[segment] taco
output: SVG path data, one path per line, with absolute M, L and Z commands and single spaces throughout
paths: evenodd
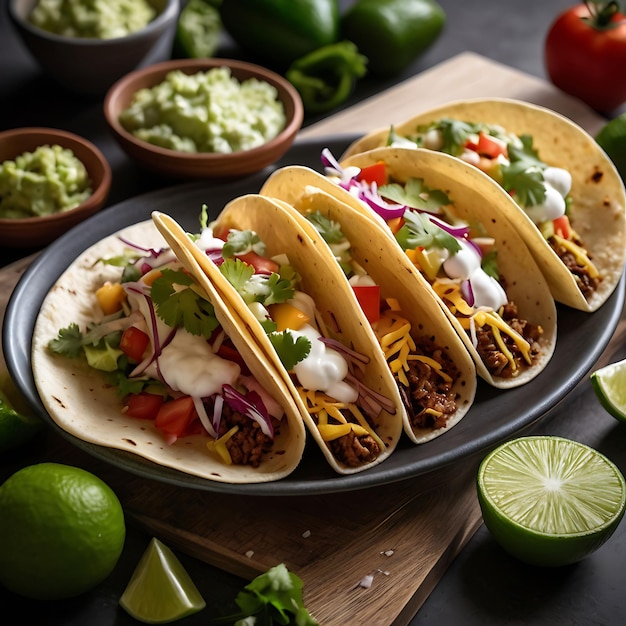
M 500 388 L 517 387 L 530 381 L 544 369 L 553 354 L 556 342 L 556 306 L 541 271 L 511 224 L 504 216 L 496 213 L 501 191 L 485 174 L 445 154 L 424 150 L 408 150 L 387 148 L 356 155 L 339 164 L 326 154 L 327 162 L 335 164 L 326 177 L 318 174 L 315 183 L 311 183 L 311 170 L 299 168 L 304 180 L 334 194 L 336 198 L 368 217 L 403 250 L 418 269 L 421 284 L 428 284 L 474 360 L 478 375 L 491 385 Z M 379 193 L 387 190 L 396 194 L 394 201 L 387 201 Z M 376 180 L 384 184 L 378 187 Z
M 260 193 L 285 202 L 288 210 L 295 211 L 304 232 L 327 249 L 329 262 L 338 266 L 344 274 L 347 288 L 353 291 L 370 324 L 398 387 L 402 400 L 401 408 L 405 432 L 414 443 L 425 443 L 446 432 L 464 417 L 473 403 L 477 384 L 475 366 L 464 345 L 452 328 L 445 314 L 426 283 L 421 289 L 415 283 L 422 279 L 417 269 L 390 238 L 380 236 L 380 231 L 370 218 L 353 211 L 330 194 L 315 186 L 315 173 L 311 172 L 310 185 L 304 184 L 300 167 L 286 167 L 274 172 L 263 185 Z
M 420 114 L 400 124 L 370 133 L 350 145 L 341 159 L 382 146 L 419 147 L 443 151 L 478 167 L 498 183 L 514 201 L 501 201 L 502 210 L 513 219 L 520 234 L 543 270 L 555 300 L 576 309 L 589 312 L 597 310 L 614 291 L 622 274 L 626 257 L 626 198 L 623 182 L 610 159 L 588 133 L 569 119 L 544 107 L 507 99 L 478 99 L 450 103 Z
M 149 220 L 130 227 L 91 246 L 75 260 L 59 278 L 43 302 L 34 329 L 32 349 L 33 374 L 40 397 L 52 420 L 63 430 L 84 441 L 129 452 L 166 467 L 214 481 L 229 483 L 254 483 L 278 480 L 290 474 L 301 461 L 307 433 L 288 391 L 259 352 L 251 348 L 230 312 L 209 285 L 201 285 L 187 272 Z
M 172 218 L 159 212 L 152 216 L 164 236 L 186 261 L 187 268 L 201 280 L 210 282 L 239 318 L 239 323 L 261 354 L 271 362 L 277 375 L 289 388 L 305 424 L 333 469 L 340 474 L 357 473 L 384 461 L 396 447 L 403 430 L 399 393 L 380 353 L 372 349 L 375 344 L 372 329 L 345 284 L 340 270 L 328 264 L 326 253 L 303 233 L 294 215 L 274 201 L 254 193 L 231 200 L 213 223 L 204 227 L 199 238 L 189 237 Z

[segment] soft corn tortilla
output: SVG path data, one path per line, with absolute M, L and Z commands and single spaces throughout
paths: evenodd
M 368 217 L 355 211 L 315 185 L 317 173 L 300 166 L 294 166 L 279 169 L 269 177 L 261 189 L 261 193 L 285 202 L 290 209 L 296 211 L 298 216 L 305 216 L 312 211 L 318 211 L 331 220 L 339 224 L 344 235 L 351 244 L 351 256 L 373 279 L 381 287 L 381 299 L 392 298 L 398 301 L 403 315 L 411 324 L 413 338 L 417 341 L 422 337 L 429 337 L 437 347 L 443 350 L 456 367 L 459 373 L 453 387 L 457 402 L 457 411 L 449 417 L 445 428 L 418 428 L 413 426 L 403 403 L 401 407 L 405 433 L 415 443 L 425 443 L 445 433 L 462 419 L 472 406 L 477 386 L 476 368 L 462 341 L 452 327 L 429 286 L 403 252 L 390 238 L 382 236 L 378 226 Z M 333 254 L 311 223 L 304 217 L 300 221 L 304 231 L 328 252 L 328 263 L 337 264 Z M 303 184 L 302 176 L 308 176 L 310 184 Z M 406 288 L 410 280 L 416 283 L 414 288 Z M 347 289 L 350 285 L 344 276 Z
M 287 391 L 274 376 L 271 367 L 248 344 L 225 307 L 218 306 L 216 293 L 208 293 L 223 328 L 231 338 L 253 374 L 264 387 L 285 409 L 279 434 L 274 443 L 274 448 L 258 468 L 236 465 L 226 465 L 206 449 L 207 436 L 197 435 L 182 438 L 170 446 L 150 421 L 127 417 L 121 412 L 122 402 L 115 388 L 107 384 L 105 376 L 89 367 L 83 359 L 72 359 L 53 354 L 47 350 L 47 343 L 58 335 L 59 330 L 75 321 L 82 330 L 88 322 L 101 317 L 96 304 L 95 291 L 106 280 L 117 280 L 121 269 L 98 263 L 98 259 L 120 256 L 127 249 L 118 236 L 149 248 L 162 248 L 167 244 L 149 220 L 130 227 L 95 244 L 78 257 L 60 277 L 44 300 L 34 328 L 32 351 L 32 363 L 35 382 L 43 403 L 53 421 L 65 431 L 84 441 L 132 453 L 161 465 L 210 480 L 226 483 L 258 483 L 278 480 L 289 475 L 298 465 L 303 455 L 306 433 L 299 415 Z
M 557 334 L 557 315 L 555 303 L 545 279 L 534 259 L 511 223 L 498 208 L 502 190 L 482 172 L 446 154 L 424 150 L 382 148 L 353 156 L 341 162 L 342 166 L 366 167 L 383 160 L 386 164 L 390 175 L 395 181 L 406 182 L 410 177 L 422 178 L 431 189 L 442 189 L 455 205 L 455 214 L 469 222 L 480 221 L 495 240 L 500 271 L 507 281 L 507 294 L 518 306 L 520 317 L 542 326 L 544 332 L 540 342 L 541 349 L 532 366 L 526 368 L 515 377 L 495 377 L 490 374 L 473 345 L 469 336 L 446 306 L 434 295 L 474 361 L 478 375 L 494 387 L 504 389 L 521 386 L 533 379 L 544 369 L 554 352 Z M 395 239 L 382 219 L 333 181 L 306 168 L 294 168 L 292 174 L 295 188 L 314 185 L 330 193 L 357 212 L 367 217 L 397 246 Z M 405 289 L 412 289 L 429 283 L 418 273 L 405 277 Z
M 570 196 L 573 201 L 568 211 L 572 225 L 581 238 L 592 259 L 602 276 L 602 282 L 589 301 L 584 297 L 572 275 L 524 211 L 510 198 L 500 203 L 502 210 L 513 219 L 520 234 L 543 270 L 555 300 L 576 309 L 589 312 L 597 310 L 613 292 L 621 277 L 626 259 L 626 196 L 623 182 L 611 160 L 587 132 L 569 119 L 546 108 L 511 99 L 477 99 L 449 103 L 422 113 L 394 127 L 394 131 L 401 136 L 411 136 L 418 127 L 445 118 L 496 124 L 517 135 L 530 134 L 541 159 L 548 164 L 568 170 L 573 180 Z M 386 145 L 389 131 L 387 127 L 371 132 L 351 144 L 341 158 L 345 159 L 353 155 Z
M 291 264 L 302 279 L 302 290 L 312 297 L 327 327 L 328 334 L 353 350 L 371 357 L 361 380 L 365 385 L 393 401 L 395 407 L 401 406 L 401 399 L 396 385 L 380 352 L 374 349 L 376 340 L 370 325 L 361 310 L 355 304 L 351 293 L 346 291 L 342 270 L 329 266 L 325 252 L 320 250 L 302 231 L 295 216 L 273 200 L 257 194 L 249 194 L 232 200 L 219 215 L 216 223 L 219 228 L 232 228 L 255 231 L 265 244 L 268 257 L 286 253 Z M 320 434 L 288 373 L 283 366 L 265 332 L 238 293 L 200 249 L 193 245 L 187 235 L 170 216 L 154 213 L 153 217 L 160 230 L 173 247 L 177 245 L 189 252 L 187 268 L 199 278 L 211 281 L 224 300 L 239 315 L 240 323 L 258 347 L 264 358 L 270 360 L 277 374 L 290 389 L 293 400 L 299 408 L 302 419 L 332 468 L 339 474 L 351 474 L 365 470 L 384 461 L 394 451 L 403 432 L 402 414 L 397 408 L 393 413 L 383 410 L 378 419 L 377 434 L 386 446 L 376 459 L 356 467 L 348 467 L 338 461 Z

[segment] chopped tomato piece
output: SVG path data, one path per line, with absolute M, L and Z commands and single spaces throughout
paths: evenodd
M 501 155 L 506 153 L 506 144 L 502 141 L 481 132 L 479 135 L 476 151 L 480 154 L 489 158 L 494 159 Z
M 565 214 L 553 220 L 554 232 L 561 237 L 568 240 L 571 236 L 571 227 L 568 216 Z
M 368 321 L 372 324 L 378 321 L 380 317 L 380 287 L 377 285 L 354 285 L 352 288 L 363 311 Z
M 280 265 L 271 259 L 262 256 L 252 251 L 242 255 L 237 255 L 237 258 L 254 267 L 256 274 L 267 274 L 278 273 Z
M 130 360 L 137 362 L 141 361 L 144 353 L 149 343 L 149 338 L 148 334 L 138 328 L 131 326 L 123 331 L 119 346 L 119 347 Z
M 222 227 L 218 226 L 213 229 L 212 233 L 215 238 L 220 239 L 227 242 L 228 234 L 230 231 L 230 229 L 226 227 L 222 226 Z
M 383 185 L 387 183 L 387 177 L 386 164 L 381 161 L 369 166 L 362 168 L 357 178 L 359 181 L 363 181 L 371 184 L 375 182 L 379 186 Z
M 188 428 L 197 415 L 193 401 L 190 396 L 184 396 L 163 403 L 158 412 L 155 419 L 155 426 L 166 435 L 172 435 L 179 438 Z
M 127 398 L 125 414 L 131 417 L 142 419 L 147 419 L 154 420 L 165 400 L 162 395 L 144 392 L 137 394 L 133 394 Z

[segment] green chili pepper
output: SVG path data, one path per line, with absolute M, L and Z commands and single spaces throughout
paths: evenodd
M 391 76 L 399 73 L 430 46 L 435 42 L 445 23 L 446 17 L 445 13 L 435 0 L 358 0 L 341 16 L 341 33 L 344 38 L 354 42 L 361 53 L 368 57 L 368 68 L 370 73 L 381 76 Z
M 297 59 L 321 47 L 339 41 L 339 9 L 337 0 L 222 0 L 220 12 L 224 27 L 239 46 L 253 56 L 255 61 L 272 63 L 285 68 Z
M 318 113 L 327 111 L 337 106 L 347 99 L 353 89 L 357 79 L 365 75 L 367 60 L 364 56 L 359 54 L 358 50 L 352 42 L 344 41 L 319 48 L 295 61 L 286 72 L 285 77 L 298 89 L 307 113 Z

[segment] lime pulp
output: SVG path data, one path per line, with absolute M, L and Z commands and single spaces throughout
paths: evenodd
M 626 360 L 610 364 L 593 372 L 590 377 L 591 383 L 597 398 L 606 411 L 618 420 L 626 422 Z

